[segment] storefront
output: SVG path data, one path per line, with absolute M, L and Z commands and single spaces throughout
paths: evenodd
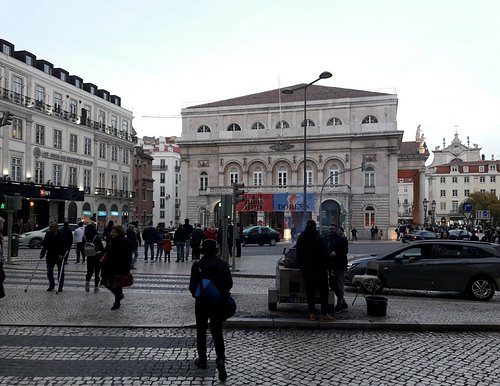
M 295 233 L 302 229 L 304 223 L 303 218 L 303 210 L 304 206 L 303 194 L 291 193 L 276 193 L 272 194 L 244 194 L 244 200 L 236 205 L 237 216 L 243 227 L 254 225 L 267 225 L 275 229 L 281 233 L 281 237 L 289 238 Z M 308 193 L 306 203 L 307 212 L 306 215 L 306 220 L 311 219 L 314 207 L 314 193 Z

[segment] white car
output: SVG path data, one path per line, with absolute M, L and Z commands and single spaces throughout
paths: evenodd
M 23 233 L 19 235 L 19 247 L 34 248 L 42 248 L 42 242 L 49 227 L 46 227 L 41 229 L 33 231 Z M 78 228 L 78 224 L 73 224 L 72 223 L 68 224 L 73 233 L 76 228 Z M 59 228 L 61 229 L 64 224 L 59 222 Z

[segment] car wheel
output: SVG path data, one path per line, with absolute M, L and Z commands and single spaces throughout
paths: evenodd
M 275 239 L 271 239 L 269 244 L 271 245 L 269 246 L 275 246 L 277 242 L 276 241 Z
M 29 247 L 33 249 L 36 248 L 38 248 L 37 249 L 42 247 L 42 240 L 38 238 L 35 238 L 31 240 Z
M 471 280 L 468 285 L 467 289 L 469 294 L 473 300 L 484 301 L 488 301 L 494 296 L 495 292 L 495 286 L 494 282 L 490 279 L 486 277 L 476 277 Z
M 268 309 L 271 311 L 276 311 L 277 307 L 277 303 L 271 302 L 273 303 L 268 303 Z
M 379 280 L 372 283 L 362 285 L 361 288 L 364 294 L 369 294 L 373 295 L 382 293 L 383 286 L 382 282 L 379 278 Z

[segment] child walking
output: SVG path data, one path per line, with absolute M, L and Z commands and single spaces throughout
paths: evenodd
M 168 258 L 168 262 L 170 262 L 170 253 L 172 249 L 172 244 L 171 235 L 169 234 L 167 234 L 165 239 L 163 241 L 163 247 L 165 262 L 167 262 L 167 258 Z

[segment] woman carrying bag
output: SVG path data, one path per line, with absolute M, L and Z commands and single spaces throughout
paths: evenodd
M 101 274 L 105 287 L 114 294 L 115 300 L 111 310 L 119 309 L 121 305 L 121 301 L 124 297 L 123 292 L 123 287 L 128 286 L 132 284 L 130 272 L 130 268 L 132 260 L 132 247 L 129 241 L 125 236 L 125 231 L 122 226 L 117 225 L 111 228 L 109 242 L 106 247 L 105 252 L 101 260 L 102 265 Z

